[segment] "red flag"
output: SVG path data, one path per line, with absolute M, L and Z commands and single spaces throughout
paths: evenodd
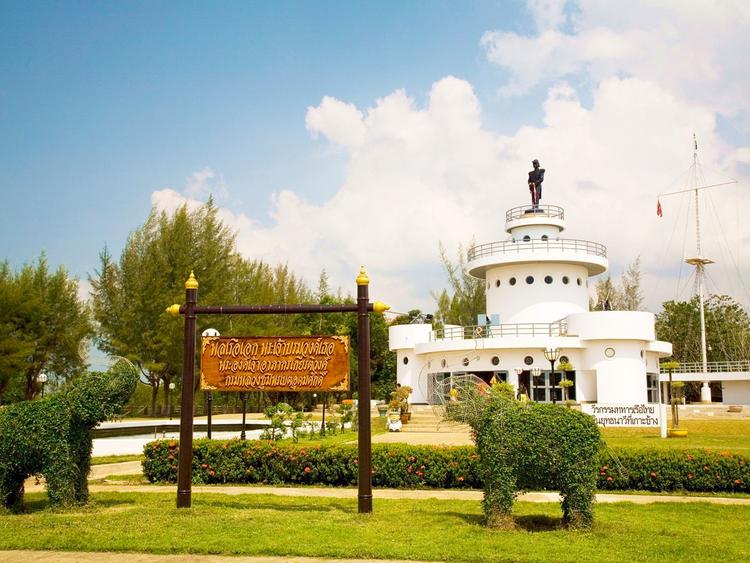
M 662 208 L 661 204 L 659 200 L 657 200 L 657 215 L 658 217 L 662 217 L 663 215 Z

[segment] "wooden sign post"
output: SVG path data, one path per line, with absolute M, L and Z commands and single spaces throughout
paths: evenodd
M 204 389 L 222 389 L 242 391 L 259 390 L 283 390 L 300 391 L 333 390 L 348 389 L 348 338 L 327 336 L 302 338 L 285 337 L 261 338 L 204 337 L 201 343 L 202 360 L 201 371 L 201 382 Z M 197 304 L 198 283 L 192 271 L 185 285 L 186 293 L 185 304 L 168 306 L 167 312 L 175 316 L 184 315 L 185 323 L 177 498 L 177 508 L 191 507 L 192 454 L 196 321 L 197 314 L 280 314 L 357 312 L 358 316 L 358 379 L 359 389 L 358 412 L 359 420 L 358 443 L 358 511 L 365 514 L 372 511 L 370 391 L 370 351 L 369 312 L 381 314 L 390 308 L 382 302 L 369 303 L 369 280 L 363 266 L 357 278 L 357 303 L 340 305 L 249 305 L 201 306 Z M 304 360 L 295 360 L 295 350 L 305 356 Z M 252 352 L 265 352 L 259 366 L 259 355 L 253 356 Z M 347 373 L 342 379 L 342 361 Z

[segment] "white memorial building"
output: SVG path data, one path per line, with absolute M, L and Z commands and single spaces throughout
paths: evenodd
M 506 381 L 538 402 L 552 402 L 553 382 L 550 362 L 545 356 L 545 349 L 556 351 L 554 393 L 556 401 L 562 400 L 560 363 L 567 367 L 565 377 L 575 383 L 568 391 L 568 398 L 582 404 L 591 403 L 629 405 L 659 402 L 659 359 L 672 355 L 671 343 L 656 340 L 654 314 L 646 312 L 616 311 L 589 311 L 589 279 L 608 270 L 607 249 L 600 243 L 564 238 L 565 216 L 562 207 L 546 204 L 534 209 L 527 205 L 510 209 L 506 214 L 507 240 L 476 245 L 468 251 L 468 271 L 472 276 L 484 280 L 486 292 L 486 315 L 481 315 L 475 326 L 446 326 L 436 331 L 429 323 L 390 326 L 389 345 L 397 354 L 397 383 L 413 387 L 411 403 L 438 403 L 444 400 L 454 378 L 471 374 L 489 383 L 493 378 Z

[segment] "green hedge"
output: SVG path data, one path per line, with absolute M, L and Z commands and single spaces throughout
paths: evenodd
M 337 486 L 355 486 L 357 481 L 357 449 L 355 445 L 308 446 L 296 444 L 281 445 L 259 441 L 213 440 L 194 440 L 193 483 L 224 483 L 311 484 Z M 750 492 L 750 458 L 742 455 L 708 450 L 605 449 L 601 452 L 597 487 L 601 490 L 624 490 L 722 492 Z M 373 485 L 381 487 L 404 488 L 482 488 L 474 447 L 443 447 L 396 444 L 373 444 Z M 150 482 L 176 482 L 179 445 L 176 440 L 160 440 L 145 445 L 144 475 Z

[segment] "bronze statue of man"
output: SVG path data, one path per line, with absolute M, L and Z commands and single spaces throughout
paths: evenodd
M 542 184 L 544 177 L 545 169 L 541 168 L 538 159 L 532 160 L 533 170 L 528 173 L 528 183 L 532 201 L 532 205 L 535 210 L 539 208 L 539 204 L 542 194 Z

